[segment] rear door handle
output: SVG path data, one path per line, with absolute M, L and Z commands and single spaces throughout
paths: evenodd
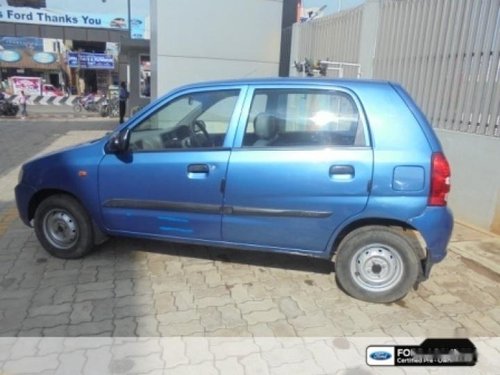
M 354 177 L 355 173 L 355 170 L 353 166 L 349 165 L 331 165 L 329 169 L 329 174 L 331 177 L 342 176 Z

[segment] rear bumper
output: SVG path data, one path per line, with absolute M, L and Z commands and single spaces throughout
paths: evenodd
M 426 257 L 421 262 L 422 267 L 420 275 L 415 288 L 417 287 L 419 283 L 428 279 L 430 275 L 432 267 L 437 263 L 444 259 L 447 253 L 447 248 L 453 229 L 453 217 L 450 209 L 446 207 L 428 207 L 422 215 L 410 221 L 420 233 L 426 242 Z
M 35 193 L 35 190 L 30 186 L 22 183 L 15 186 L 15 191 L 16 203 L 20 218 L 26 225 L 30 226 L 29 209 L 29 203 L 31 199 Z
M 410 220 L 409 223 L 418 230 L 426 242 L 427 254 L 426 262 L 428 270 L 424 272 L 428 275 L 433 264 L 437 263 L 444 259 L 447 253 L 447 248 L 453 229 L 453 216 L 450 209 L 447 207 L 427 207 L 421 215 Z

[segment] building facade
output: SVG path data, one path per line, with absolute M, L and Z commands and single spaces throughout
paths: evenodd
M 211 1 L 189 0 L 151 0 L 151 64 L 152 78 L 151 87 L 153 96 L 158 96 L 177 86 L 198 81 L 233 78 L 267 76 L 278 76 L 279 65 L 283 0 L 215 0 Z

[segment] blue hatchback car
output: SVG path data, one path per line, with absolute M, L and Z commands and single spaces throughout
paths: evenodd
M 22 167 L 16 192 L 17 205 L 22 220 L 33 227 L 41 244 L 52 255 L 63 258 L 79 258 L 110 236 L 128 236 L 259 251 L 290 253 L 335 260 L 336 277 L 341 287 L 353 297 L 371 302 L 390 302 L 403 298 L 411 288 L 428 277 L 432 265 L 445 257 L 453 223 L 446 201 L 450 186 L 450 169 L 434 131 L 408 94 L 395 83 L 357 80 L 265 79 L 215 82 L 186 86 L 173 91 L 150 104 L 111 134 L 101 139 L 57 152 L 28 162 Z

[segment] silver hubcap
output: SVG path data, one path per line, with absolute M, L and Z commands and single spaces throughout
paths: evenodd
M 67 211 L 59 209 L 53 209 L 45 215 L 43 222 L 43 229 L 45 237 L 54 247 L 61 249 L 68 249 L 76 244 L 79 235 L 77 223 L 73 216 Z
M 372 244 L 362 248 L 357 251 L 352 259 L 350 269 L 355 282 L 361 287 L 366 290 L 380 292 L 388 290 L 394 287 L 401 279 L 403 275 L 403 261 L 399 253 L 389 246 L 380 244 Z

